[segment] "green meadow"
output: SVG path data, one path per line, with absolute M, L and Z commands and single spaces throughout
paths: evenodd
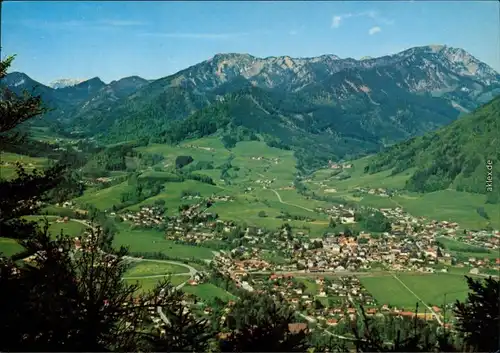
M 154 289 L 160 281 L 164 280 L 169 278 L 169 280 L 172 285 L 177 286 L 189 280 L 189 275 L 182 275 L 178 276 L 171 276 L 170 279 L 168 276 L 162 277 L 147 278 L 137 279 L 123 279 L 128 284 L 138 284 L 138 292 L 147 292 Z
M 472 245 L 453 239 L 446 237 L 438 237 L 437 240 L 439 240 L 447 251 L 450 251 L 454 256 L 459 257 L 467 258 L 474 257 L 480 259 L 488 258 L 492 260 L 500 257 L 498 251 L 492 250 L 487 249 Z
M 351 176 L 347 179 L 337 181 L 333 175 L 334 169 L 325 169 L 319 170 L 313 174 L 311 180 L 305 183 L 310 190 L 320 194 L 356 202 L 363 205 L 382 208 L 401 207 L 406 211 L 415 216 L 444 221 L 458 222 L 462 228 L 479 229 L 486 227 L 490 222 L 493 227 L 500 228 L 500 219 L 498 209 L 498 205 L 486 204 L 486 195 L 451 190 L 442 190 L 423 194 L 401 191 L 398 195 L 391 198 L 363 193 L 354 197 L 356 186 L 369 189 L 376 188 L 403 189 L 414 169 L 410 169 L 399 174 L 392 176 L 390 170 L 372 174 L 364 174 L 364 167 L 368 164 L 372 157 L 365 157 L 352 162 L 352 169 L 347 169 L 342 173 Z M 482 206 L 490 217 L 489 221 L 481 217 L 475 210 Z
M 185 258 L 210 259 L 214 256 L 210 249 L 202 247 L 177 244 L 170 240 L 166 240 L 163 232 L 155 230 L 139 229 L 132 230 L 127 224 L 120 223 L 118 225 L 118 231 L 114 238 L 114 246 L 127 246 L 131 252 L 160 252 L 172 257 Z
M 446 295 L 446 303 L 452 303 L 456 300 L 464 300 L 467 293 L 467 284 L 464 277 L 459 275 L 442 273 L 437 273 L 433 274 L 397 274 L 397 276 L 410 290 L 410 291 L 396 279 L 390 275 L 379 276 L 375 277 L 359 277 L 360 282 L 377 301 L 381 305 L 386 304 L 408 310 L 414 310 L 417 302 L 419 301 L 412 291 L 423 301 L 428 305 L 442 306 Z M 419 303 L 420 310 L 423 312 L 422 303 Z
M 35 170 L 33 169 L 42 170 L 46 166 L 48 162 L 48 158 L 44 158 L 32 157 L 13 153 L 5 152 L 0 152 L 0 161 L 3 163 L 0 166 L 0 179 L 9 179 L 13 178 L 17 176 L 15 163 L 20 162 L 24 168 L 28 172 Z
M 125 277 L 138 277 L 153 276 L 171 274 L 180 274 L 189 273 L 189 269 L 187 267 L 180 265 L 166 263 L 149 261 L 142 261 L 144 262 L 132 263 L 131 268 L 125 273 Z
M 223 289 L 214 285 L 210 283 L 204 283 L 194 286 L 186 285 L 181 289 L 186 293 L 192 294 L 200 299 L 206 301 L 212 300 L 217 297 L 222 300 L 226 302 L 230 300 L 235 299 L 236 297 Z

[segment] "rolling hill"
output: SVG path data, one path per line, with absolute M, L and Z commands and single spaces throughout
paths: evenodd
M 499 203 L 500 188 L 495 185 L 489 186 L 487 179 L 489 169 L 493 172 L 493 176 L 500 175 L 499 127 L 500 123 L 500 96 L 466 116 L 437 131 L 394 145 L 384 152 L 374 157 L 365 168 L 365 172 L 373 174 L 386 170 L 391 170 L 391 175 L 395 176 L 411 169 L 411 175 L 406 184 L 405 188 L 409 191 L 421 192 L 425 193 L 440 190 L 450 189 L 488 195 L 487 203 Z

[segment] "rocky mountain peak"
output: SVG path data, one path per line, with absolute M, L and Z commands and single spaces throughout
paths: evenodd
M 49 87 L 56 89 L 57 89 L 74 86 L 80 83 L 85 81 L 85 79 L 80 79 L 64 78 L 60 78 L 62 79 L 57 79 L 49 83 Z

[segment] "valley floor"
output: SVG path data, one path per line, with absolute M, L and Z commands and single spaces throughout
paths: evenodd
M 425 225 L 432 220 L 440 224 L 459 222 L 451 231 L 440 234 L 435 238 L 443 245 L 443 250 L 467 265 L 461 268 L 450 266 L 432 266 L 435 273 L 429 274 L 396 272 L 384 265 L 357 273 L 332 268 L 321 273 L 287 268 L 292 257 L 276 243 L 268 248 L 257 250 L 254 255 L 273 265 L 269 270 L 244 269 L 255 275 L 268 276 L 287 273 L 304 280 L 310 296 L 326 303 L 340 299 L 338 290 L 324 290 L 314 284 L 320 276 L 335 278 L 343 282 L 345 277 L 357 276 L 360 282 L 352 288 L 362 288 L 373 301 L 372 306 L 382 305 L 411 311 L 417 303 L 437 317 L 440 313 L 435 307 L 448 303 L 465 298 L 467 287 L 462 276 L 480 265 L 470 265 L 483 258 L 498 262 L 498 256 L 474 235 L 472 240 L 460 235 L 472 229 L 480 230 L 488 226 L 500 228 L 500 217 L 483 218 L 475 210 L 482 206 L 488 214 L 493 215 L 498 211 L 495 205 L 486 205 L 484 195 L 447 190 L 421 195 L 402 191 L 409 173 L 392 176 L 385 172 L 370 175 L 363 172 L 367 158 L 319 170 L 308 177 L 297 180 L 296 162 L 292 152 L 269 147 L 262 142 L 240 142 L 231 150 L 226 149 L 217 138 L 210 137 L 183 143 L 178 146 L 156 145 L 137 148 L 139 152 L 160 154 L 164 160 L 139 172 L 138 180 L 155 180 L 161 182 L 162 189 L 160 193 L 121 208 L 125 194 L 133 192 L 135 186 L 127 180 L 119 180 L 122 176 L 130 177 L 127 172 L 117 172 L 110 175 L 105 183 L 96 181 L 79 197 L 66 204 L 46 207 L 54 216 L 47 216 L 52 234 L 64 233 L 74 237 L 83 236 L 86 226 L 77 220 L 60 217 L 91 205 L 106 212 L 118 229 L 113 244 L 128 246 L 132 253 L 159 253 L 177 260 L 173 261 L 151 261 L 143 259 L 134 263 L 123 279 L 130 283 L 138 281 L 141 290 L 148 290 L 167 276 L 184 291 L 205 300 L 217 297 L 227 301 L 235 298 L 226 290 L 200 280 L 192 285 L 188 283 L 198 271 L 206 271 L 208 262 L 227 255 L 233 245 L 209 235 L 187 240 L 183 237 L 190 232 L 176 231 L 179 207 L 185 205 L 199 216 L 214 212 L 229 234 L 234 228 L 233 222 L 244 227 L 252 226 L 266 234 L 289 224 L 292 233 L 309 239 L 300 241 L 310 244 L 315 239 L 325 239 L 325 233 L 343 232 L 346 226 L 355 231 L 365 231 L 361 225 L 352 220 L 332 228 L 330 218 L 345 218 L 350 204 L 376 208 L 388 214 L 397 209 L 395 223 L 414 216 Z M 209 177 L 212 183 L 192 179 L 174 180 L 176 156 L 191 155 L 193 160 L 189 173 Z M 0 250 L 9 256 L 21 248 L 11 239 L 1 238 Z M 196 168 L 199 162 L 212 166 L 208 169 Z M 212 203 L 203 210 L 199 207 L 207 200 Z M 25 162 L 34 164 L 45 162 L 33 159 Z M 318 262 L 318 255 L 310 254 L 311 258 Z M 353 296 L 353 292 L 348 292 L 342 299 Z M 247 243 L 246 253 L 254 251 Z M 152 215 L 158 209 L 164 209 L 158 215 Z M 172 221 L 164 221 L 164 216 L 172 217 Z M 43 216 L 29 216 L 32 221 Z M 17 155 L 8 155 L 13 162 Z M 199 227 L 209 224 L 200 221 Z M 316 315 L 310 310 L 307 317 Z M 334 205 L 345 203 L 340 209 Z M 189 260 L 188 265 L 179 259 Z M 438 273 L 445 268 L 448 273 Z M 200 228 L 200 234 L 207 231 Z M 159 223 L 166 227 L 158 228 Z

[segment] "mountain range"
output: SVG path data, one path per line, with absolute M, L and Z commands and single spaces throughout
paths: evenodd
M 377 151 L 393 143 L 420 135 L 450 123 L 500 94 L 500 74 L 462 49 L 438 45 L 411 48 L 400 53 L 376 58 L 342 59 L 332 54 L 309 58 L 292 58 L 288 56 L 259 58 L 246 54 L 221 54 L 169 76 L 151 82 L 137 76 L 125 78 L 106 84 L 96 77 L 72 86 L 56 89 L 36 83 L 23 73 L 10 73 L 2 82 L 14 90 L 35 89 L 54 110 L 44 120 L 48 123 L 57 121 L 59 128 L 71 132 L 78 131 L 106 142 L 117 142 L 134 139 L 174 143 L 183 139 L 218 133 L 227 140 L 253 138 L 263 139 L 273 145 L 295 150 L 302 169 L 307 170 L 320 166 L 327 160 L 343 159 Z

